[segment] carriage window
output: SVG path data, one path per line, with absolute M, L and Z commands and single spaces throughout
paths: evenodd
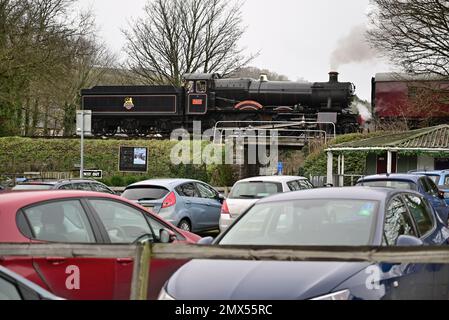
M 196 85 L 197 93 L 205 93 L 207 90 L 207 82 L 205 81 L 197 81 Z

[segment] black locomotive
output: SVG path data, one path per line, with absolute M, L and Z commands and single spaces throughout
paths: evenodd
M 355 88 L 352 83 L 342 83 L 338 81 L 338 73 L 332 71 L 328 82 L 304 83 L 285 81 L 268 81 L 264 75 L 259 80 L 249 79 L 221 79 L 218 74 L 185 74 L 185 87 L 161 86 L 100 86 L 81 91 L 84 110 L 92 110 L 92 129 L 94 134 L 111 136 L 121 132 L 130 136 L 156 134 L 166 135 L 175 129 L 183 127 L 191 131 L 193 121 L 202 121 L 203 130 L 211 128 L 219 121 L 326 121 L 335 122 L 339 133 L 355 132 L 358 128 L 357 116 L 349 112 L 354 95 Z

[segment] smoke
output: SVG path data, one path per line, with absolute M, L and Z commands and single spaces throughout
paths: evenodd
M 358 102 L 354 102 L 354 104 L 363 120 L 366 121 L 371 121 L 372 119 L 372 114 L 368 107 L 362 103 Z
M 356 26 L 352 28 L 350 32 L 347 36 L 340 39 L 338 43 L 338 47 L 333 51 L 331 58 L 331 69 L 337 71 L 340 66 L 352 63 L 360 63 L 372 60 L 376 57 L 376 53 L 370 46 L 366 39 L 366 32 L 367 30 L 366 25 L 362 24 Z

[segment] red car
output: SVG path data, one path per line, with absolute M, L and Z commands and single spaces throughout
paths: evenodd
M 196 243 L 201 237 L 179 229 L 138 205 L 117 196 L 99 193 L 76 191 L 40 191 L 37 192 L 4 193 L 0 195 L 0 243 L 47 243 L 116 244 L 133 243 L 142 239 L 148 239 L 155 242 L 159 241 L 160 232 L 164 229 L 176 237 L 175 243 Z M 12 270 L 56 295 L 67 299 L 86 300 L 94 300 L 129 299 L 133 267 L 132 259 L 65 258 L 54 257 L 35 258 L 0 257 L 0 264 Z M 185 261 L 152 260 L 150 278 L 149 299 L 155 299 L 166 281 Z

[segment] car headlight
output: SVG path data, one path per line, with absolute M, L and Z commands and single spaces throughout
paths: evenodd
M 341 291 L 333 293 L 323 296 L 312 299 L 310 300 L 327 301 L 325 300 L 332 301 L 349 300 L 351 294 L 349 290 L 343 290 L 345 291 Z
M 173 297 L 168 294 L 164 286 L 161 291 L 158 297 L 158 300 L 176 300 Z

